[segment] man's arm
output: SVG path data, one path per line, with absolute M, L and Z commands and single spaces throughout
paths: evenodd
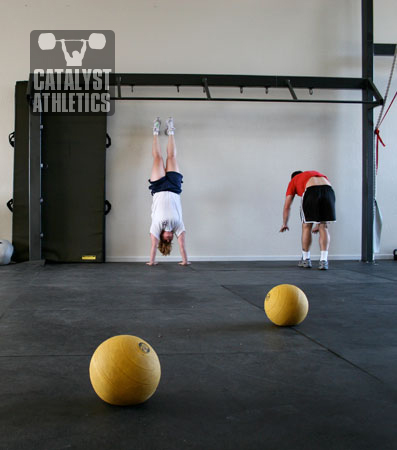
M 189 265 L 190 263 L 187 256 L 185 244 L 185 231 L 183 231 L 178 237 L 178 242 L 182 258 L 182 262 L 178 263 L 181 265 Z
M 152 234 L 150 234 L 151 240 L 151 241 L 150 261 L 147 263 L 145 264 L 149 265 L 157 265 L 157 262 L 155 261 L 157 248 L 158 246 L 159 240 Z
M 279 232 L 283 232 L 289 230 L 288 224 L 291 206 L 294 198 L 294 195 L 287 195 L 285 201 L 283 211 L 283 224 Z

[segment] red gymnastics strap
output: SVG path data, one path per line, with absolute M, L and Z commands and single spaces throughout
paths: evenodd
M 375 132 L 376 138 L 376 172 L 378 171 L 378 167 L 379 149 L 379 142 L 384 146 L 382 147 L 386 147 L 381 137 L 380 138 L 380 133 L 379 128 L 389 111 L 397 95 L 397 90 L 386 112 L 379 123 L 379 127 L 375 129 L 374 134 Z

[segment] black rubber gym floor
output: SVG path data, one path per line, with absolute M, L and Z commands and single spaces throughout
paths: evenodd
M 186 268 L 173 263 L 164 263 L 154 267 L 132 263 L 37 265 L 28 263 L 0 267 L 0 449 L 50 450 L 61 449 L 164 449 L 243 450 L 292 449 L 384 450 L 397 448 L 397 300 L 397 261 L 381 261 L 375 265 L 350 261 L 331 261 L 329 271 L 298 269 L 295 262 L 262 262 L 194 263 Z M 88 374 L 90 358 L 96 347 L 107 338 L 119 334 L 132 334 L 147 340 L 158 353 L 162 367 L 162 378 L 157 391 L 147 403 L 133 407 L 115 407 L 102 402 L 92 390 Z M 308 318 L 298 327 L 282 328 L 272 325 L 265 316 L 262 305 L 266 294 L 273 286 L 282 283 L 295 284 L 305 291 L 310 303 Z

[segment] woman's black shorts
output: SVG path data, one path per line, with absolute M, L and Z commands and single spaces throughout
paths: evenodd
M 336 221 L 335 206 L 335 193 L 331 186 L 327 185 L 321 185 L 317 186 L 312 186 L 306 189 L 302 199 L 301 214 L 302 223 L 309 223 L 332 222 Z
M 158 192 L 165 191 L 170 191 L 179 194 L 182 192 L 181 186 L 183 182 L 183 176 L 181 173 L 173 171 L 168 171 L 165 176 L 155 181 L 148 180 L 150 184 L 148 188 L 151 190 L 151 194 L 153 195 Z

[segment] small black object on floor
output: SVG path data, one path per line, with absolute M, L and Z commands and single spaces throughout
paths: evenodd
M 2 288 L 0 295 L 0 447 L 8 450 L 77 449 L 201 449 L 205 450 L 322 449 L 396 449 L 397 319 L 396 287 L 397 267 L 395 261 L 381 261 L 375 265 L 349 261 L 331 261 L 329 270 L 299 269 L 294 262 L 250 262 L 194 263 L 186 268 L 167 262 L 154 267 L 136 263 L 40 265 L 20 264 L 0 267 Z M 158 353 L 162 368 L 162 378 L 156 393 L 147 403 L 134 407 L 114 407 L 102 402 L 93 391 L 89 381 L 88 368 L 92 353 L 103 340 L 118 334 L 132 334 L 147 340 Z M 305 292 L 309 301 L 309 315 L 298 327 L 279 328 L 265 318 L 263 304 L 267 291 L 281 283 L 295 284 Z

